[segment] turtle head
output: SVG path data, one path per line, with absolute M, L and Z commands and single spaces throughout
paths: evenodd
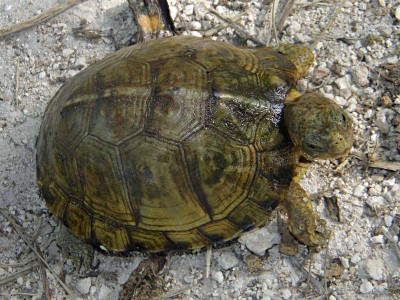
M 299 151 L 301 156 L 303 156 L 307 159 L 320 159 L 337 158 L 343 156 L 349 152 L 352 146 L 353 138 L 352 122 L 350 118 L 342 108 L 332 100 L 313 93 L 308 93 L 286 104 L 284 114 L 284 119 L 291 139 L 295 146 Z

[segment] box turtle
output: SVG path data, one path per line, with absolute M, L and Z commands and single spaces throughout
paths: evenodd
M 89 67 L 66 82 L 50 102 L 45 112 L 37 142 L 37 177 L 40 192 L 51 211 L 73 234 L 83 240 L 112 251 L 143 250 L 154 252 L 169 249 L 195 249 L 216 242 L 227 241 L 254 227 L 264 225 L 279 202 L 287 209 L 289 229 L 296 238 L 308 245 L 320 245 L 325 238 L 319 227 L 324 223 L 314 214 L 311 203 L 303 200 L 308 196 L 298 183 L 310 160 L 316 158 L 335 158 L 345 155 L 352 146 L 352 123 L 342 108 L 333 101 L 312 93 L 301 95 L 292 88 L 313 62 L 311 50 L 299 45 L 282 45 L 277 50 L 267 47 L 255 48 L 239 47 L 203 38 L 179 36 L 154 40 L 122 49 Z

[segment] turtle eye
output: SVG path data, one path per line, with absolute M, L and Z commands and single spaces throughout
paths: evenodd
M 311 144 L 307 144 L 307 147 L 310 149 L 315 150 L 317 147 L 315 145 Z

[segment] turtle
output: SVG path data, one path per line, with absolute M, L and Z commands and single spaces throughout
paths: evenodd
M 323 220 L 315 213 L 306 193 L 299 183 L 313 159 L 339 158 L 347 154 L 352 146 L 352 120 L 342 108 L 332 100 L 315 93 L 301 94 L 295 90 L 295 85 L 313 63 L 313 52 L 304 45 L 287 44 L 276 47 L 243 47 L 200 37 L 176 36 L 153 40 L 121 49 L 90 66 L 67 81 L 50 101 L 45 111 L 36 144 L 37 176 L 39 191 L 51 211 L 72 234 L 82 240 L 112 252 L 138 251 L 159 252 L 171 249 L 195 249 L 232 240 L 250 229 L 262 226 L 271 216 L 272 211 L 280 204 L 287 212 L 289 230 L 300 242 L 310 246 L 321 245 L 327 237 Z

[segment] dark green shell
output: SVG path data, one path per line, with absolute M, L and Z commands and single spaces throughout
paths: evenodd
M 37 173 L 39 188 L 51 211 L 79 238 L 114 251 L 141 249 L 155 251 L 173 248 L 191 249 L 234 238 L 242 232 L 265 222 L 284 194 L 292 176 L 294 162 L 291 143 L 282 125 L 283 103 L 289 91 L 308 66 L 296 67 L 293 59 L 270 48 L 241 48 L 212 40 L 190 37 L 176 37 L 156 40 L 122 49 L 93 65 L 71 79 L 62 87 L 48 105 L 40 131 L 37 144 Z

